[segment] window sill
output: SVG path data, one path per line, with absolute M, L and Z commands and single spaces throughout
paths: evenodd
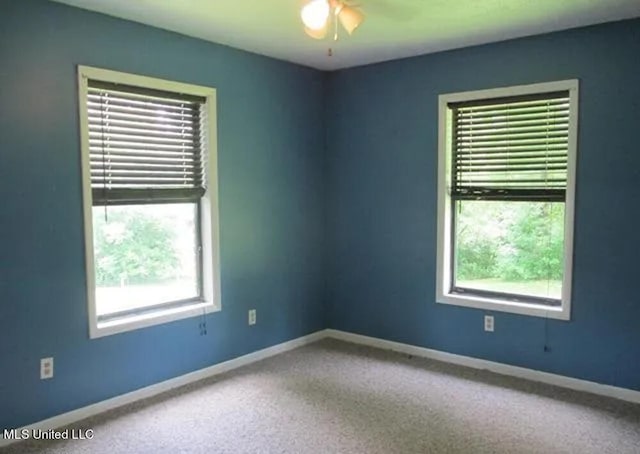
M 446 293 L 447 294 L 439 294 L 436 299 L 436 303 L 468 307 L 492 311 L 496 311 L 554 319 L 569 321 L 570 320 L 569 307 L 565 301 L 561 307 L 553 307 L 529 303 L 514 302 L 477 296 Z
M 192 317 L 199 316 L 219 310 L 210 302 L 201 302 L 185 306 L 167 309 L 161 309 L 154 312 L 136 315 L 132 315 L 121 319 L 103 322 L 93 322 L 90 328 L 90 338 L 97 338 L 142 328 L 166 323 Z

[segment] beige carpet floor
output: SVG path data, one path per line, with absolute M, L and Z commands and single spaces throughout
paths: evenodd
M 636 453 L 640 453 L 640 406 L 490 373 L 329 340 L 325 340 L 234 371 L 82 421 L 72 427 L 94 429 L 95 437 L 89 441 L 33 441 L 18 443 L 0 451 L 10 453 L 78 453 L 106 454 L 129 453 L 507 453 Z

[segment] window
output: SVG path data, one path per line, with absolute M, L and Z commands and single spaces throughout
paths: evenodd
M 440 96 L 438 214 L 437 302 L 479 308 L 568 320 L 570 311 L 573 233 L 573 212 L 577 127 L 578 82 L 573 80 Z
M 82 150 L 85 236 L 90 332 L 92 338 L 207 313 L 220 308 L 219 251 L 217 215 L 217 186 L 215 120 L 215 89 L 79 66 L 79 102 Z

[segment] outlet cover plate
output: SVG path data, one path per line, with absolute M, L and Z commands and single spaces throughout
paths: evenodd
M 494 316 L 489 315 L 485 315 L 484 318 L 484 330 L 488 332 L 494 332 Z
M 40 379 L 48 379 L 53 378 L 54 370 L 54 361 L 52 356 L 47 358 L 42 358 L 40 364 Z

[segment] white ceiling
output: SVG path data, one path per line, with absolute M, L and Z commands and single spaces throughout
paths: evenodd
M 329 38 L 319 41 L 306 36 L 301 25 L 299 13 L 303 0 L 53 0 L 71 5 L 150 25 L 280 59 L 324 70 L 331 70 L 524 36 L 640 16 L 640 0 L 352 0 L 351 4 L 358 4 L 366 14 L 366 21 L 349 37 L 344 31 L 337 42 Z M 328 56 L 329 47 L 334 55 Z

